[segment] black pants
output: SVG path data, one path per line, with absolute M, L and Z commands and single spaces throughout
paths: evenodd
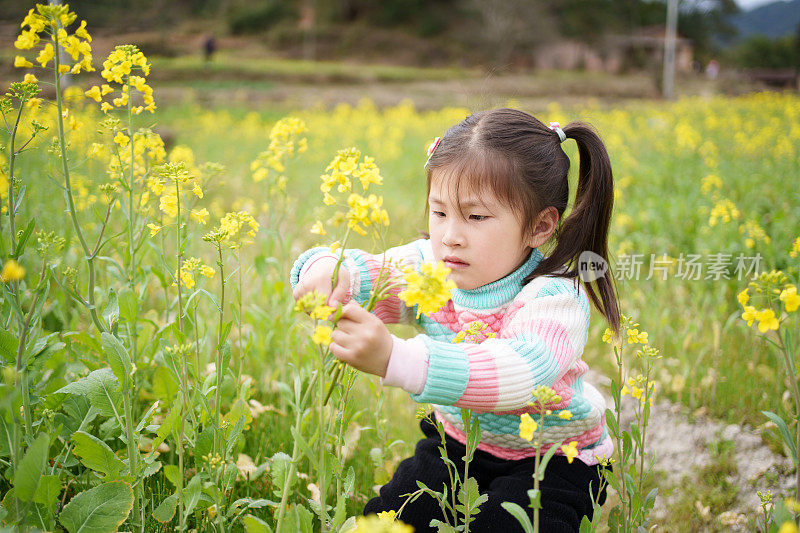
M 470 523 L 470 532 L 512 532 L 523 531 L 517 520 L 500 506 L 501 502 L 508 501 L 516 503 L 526 510 L 533 522 L 533 513 L 527 491 L 533 487 L 534 458 L 515 461 L 501 459 L 477 449 L 469 468 L 469 475 L 477 480 L 480 492 L 488 497 Z M 588 466 L 576 458 L 570 465 L 565 456 L 555 455 L 548 463 L 544 480 L 540 484 L 542 508 L 540 512 L 540 531 L 544 533 L 577 532 L 583 515 L 591 517 L 592 505 L 590 490 L 596 495 L 600 484 L 600 466 Z M 426 437 L 418 442 L 414 456 L 401 461 L 391 481 L 380 489 L 380 494 L 365 505 L 364 514 L 400 509 L 406 499 L 401 496 L 418 490 L 418 479 L 434 491 L 441 492 L 444 484 L 449 484 L 449 475 L 438 450 L 441 440 L 435 426 L 428 417 L 421 421 L 420 426 Z M 432 519 L 445 520 L 442 511 L 433 496 L 424 494 L 404 508 L 398 519 L 415 527 L 416 532 L 435 532 L 429 525 Z M 454 462 L 463 478 L 465 446 L 447 435 L 446 448 L 449 459 Z M 604 503 L 606 495 L 603 489 L 598 502 Z

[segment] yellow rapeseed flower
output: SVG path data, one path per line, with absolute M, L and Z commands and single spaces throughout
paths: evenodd
M 97 102 L 100 103 L 102 99 L 101 90 L 99 86 L 93 86 L 92 88 L 84 92 L 87 97 L 93 99 Z
M 794 520 L 789 520 L 784 522 L 783 522 L 778 531 L 778 533 L 798 533 L 798 527 Z
M 738 301 L 744 308 L 748 302 L 750 298 L 748 292 L 748 288 L 746 288 L 739 293 L 738 292 L 737 299 Z
M 192 210 L 190 214 L 190 218 L 200 224 L 206 225 L 209 214 L 208 210 L 205 208 L 199 208 L 201 209 Z
M 779 326 L 779 322 L 772 309 L 763 309 L 755 313 L 755 317 L 758 322 L 758 328 L 761 333 L 765 333 L 769 330 L 777 330 Z
M 528 441 L 532 441 L 534 433 L 538 430 L 538 425 L 528 413 L 525 413 L 520 416 L 519 433 L 520 438 Z
M 14 62 L 14 66 L 18 68 L 31 68 L 35 65 L 22 56 L 16 56 Z
M 558 415 L 560 419 L 568 420 L 572 418 L 573 414 L 568 410 L 561 410 Z
M 19 281 L 25 276 L 25 269 L 19 265 L 17 261 L 13 259 L 9 259 L 4 265 L 0 274 L 0 279 L 4 283 L 8 283 L 12 281 Z
M 312 340 L 315 344 L 322 345 L 329 345 L 332 341 L 331 336 L 332 328 L 328 326 L 323 324 L 318 324 L 315 328 L 314 332 L 312 336 Z
M 784 302 L 784 305 L 787 312 L 792 312 L 798 309 L 800 305 L 800 297 L 797 293 L 797 287 L 793 285 L 786 288 L 781 292 L 779 297 L 780 301 Z
M 177 215 L 177 198 L 175 194 L 165 194 L 160 197 L 159 205 L 159 209 L 164 213 L 170 217 L 174 219 Z
M 150 230 L 150 236 L 152 237 L 159 233 L 163 227 L 152 223 L 148 223 L 147 226 Z
M 321 221 L 317 221 L 312 227 L 310 231 L 312 234 L 321 235 L 326 235 L 326 230 L 325 230 L 322 222 Z
M 417 319 L 422 314 L 428 315 L 437 311 L 450 299 L 452 290 L 456 289 L 456 283 L 447 278 L 451 271 L 441 262 L 435 263 L 424 263 L 421 267 L 421 271 L 417 272 L 410 268 L 405 270 L 403 277 L 406 283 L 406 288 L 397 295 L 409 307 L 417 305 Z
M 749 306 L 745 305 L 744 310 L 741 316 L 742 319 L 746 321 L 748 326 L 751 326 L 756 318 L 757 312 L 755 306 Z
M 792 247 L 789 253 L 789 254 L 792 258 L 797 257 L 800 253 L 800 236 L 798 236 L 793 242 Z
M 356 526 L 347 533 L 414 533 L 413 527 L 395 519 L 395 517 L 389 513 L 381 513 L 381 515 L 371 514 L 367 516 L 359 516 L 356 520 Z
M 577 457 L 579 453 L 577 449 L 577 441 L 572 441 L 568 443 L 570 444 L 560 446 L 561 450 L 567 458 L 568 462 L 571 463 Z
M 36 60 L 42 67 L 46 67 L 48 62 L 52 60 L 55 56 L 53 44 L 47 43 L 43 49 L 39 53 Z
M 648 332 L 639 332 L 638 329 L 629 329 L 627 332 L 629 344 L 634 344 L 638 343 L 643 344 L 648 344 Z

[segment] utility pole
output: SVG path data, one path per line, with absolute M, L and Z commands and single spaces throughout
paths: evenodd
M 663 83 L 662 93 L 665 99 L 674 99 L 675 60 L 675 51 L 677 24 L 678 6 L 679 0 L 668 0 L 667 11 L 667 20 L 664 44 Z

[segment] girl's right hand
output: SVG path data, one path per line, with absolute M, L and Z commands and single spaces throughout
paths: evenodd
M 299 282 L 293 290 L 293 296 L 296 301 L 305 294 L 314 291 L 328 295 L 327 305 L 335 307 L 340 303 L 345 304 L 347 299 L 350 285 L 350 275 L 343 263 L 339 270 L 336 288 L 332 288 L 332 277 L 337 261 L 335 257 L 323 257 L 316 260 L 303 274 Z

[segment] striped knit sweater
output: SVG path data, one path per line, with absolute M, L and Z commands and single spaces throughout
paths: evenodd
M 394 295 L 380 302 L 373 312 L 386 323 L 417 323 L 425 333 L 409 340 L 395 339 L 383 385 L 402 386 L 415 402 L 433 404 L 437 419 L 442 422 L 447 433 L 462 443 L 466 441 L 460 414 L 461 407 L 470 408 L 480 421 L 481 441 L 478 448 L 500 458 L 514 460 L 535 456 L 536 451 L 529 442 L 519 437 L 520 414 L 530 413 L 538 423 L 539 418 L 528 405 L 534 386 L 545 385 L 552 387 L 563 400 L 547 407 L 553 412 L 544 419 L 544 442 L 562 444 L 577 440 L 580 460 L 591 466 L 612 453 L 612 442 L 605 427 L 605 403 L 598 391 L 582 379 L 588 368 L 581 358 L 588 334 L 590 305 L 584 289 L 576 281 L 554 276 L 538 277 L 523 286 L 522 281 L 542 260 L 543 254 L 536 248 L 521 267 L 504 278 L 472 290 L 454 290 L 450 300 L 436 313 L 416 319 L 416 306 L 410 309 Z M 367 299 L 385 258 L 356 250 L 346 250 L 344 264 L 351 277 L 350 296 L 362 305 Z M 422 262 L 434 261 L 429 240 L 419 240 L 390 250 L 385 253 L 389 264 L 419 268 Z M 291 280 L 294 287 L 313 262 L 333 259 L 329 248 L 316 248 L 301 254 L 292 269 Z M 476 343 L 469 340 L 454 345 L 451 340 L 474 321 L 482 321 L 495 336 Z M 563 409 L 573 414 L 569 420 L 558 417 Z

